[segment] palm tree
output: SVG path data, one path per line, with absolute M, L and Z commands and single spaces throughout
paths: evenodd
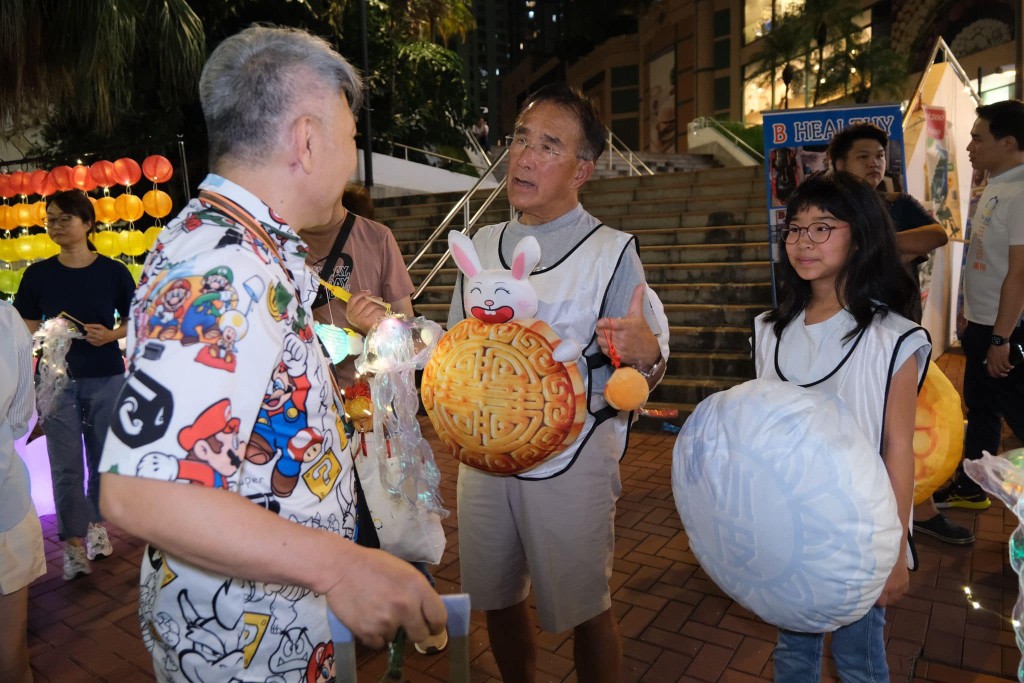
M 205 40 L 202 23 L 185 0 L 4 0 L 4 8 L 0 15 L 0 72 L 9 75 L 0 81 L 0 117 L 17 131 L 36 126 L 47 120 L 52 122 L 71 121 L 104 132 L 112 131 L 125 111 L 130 110 L 137 90 L 149 86 L 159 92 L 161 98 L 169 99 L 194 93 L 205 54 Z M 139 74 L 137 66 L 146 65 L 146 73 Z M 151 83 L 140 83 L 140 78 L 149 78 Z
M 463 37 L 476 26 L 472 11 L 472 0 L 393 0 L 384 4 L 388 6 L 389 13 L 403 37 L 415 41 L 432 41 L 436 38 L 440 38 L 441 43 L 447 45 L 449 39 L 457 35 Z

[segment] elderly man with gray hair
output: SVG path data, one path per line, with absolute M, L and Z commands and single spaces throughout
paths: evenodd
M 326 360 L 314 333 L 310 304 L 318 289 L 304 263 L 306 248 L 296 232 L 328 221 L 356 164 L 354 115 L 360 104 L 362 83 L 350 65 L 323 41 L 297 30 L 253 27 L 224 41 L 210 56 L 199 86 L 208 129 L 211 171 L 199 194 L 165 230 L 150 254 L 132 304 L 128 378 L 117 402 L 102 460 L 102 507 L 109 520 L 150 543 L 142 561 L 140 599 L 141 628 L 159 681 L 291 680 L 311 673 L 333 677 L 333 650 L 326 616 L 329 608 L 366 644 L 379 647 L 402 627 L 414 642 L 441 631 L 446 617 L 442 603 L 420 573 L 403 561 L 352 543 L 355 509 L 351 455 Z

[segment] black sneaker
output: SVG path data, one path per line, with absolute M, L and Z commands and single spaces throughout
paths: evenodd
M 932 494 L 936 508 L 943 509 L 954 507 L 975 510 L 984 510 L 990 507 L 991 502 L 987 495 L 977 485 L 965 484 L 956 481 Z
M 943 542 L 956 545 L 964 545 L 974 543 L 975 535 L 965 527 L 952 523 L 941 513 L 927 520 L 915 521 L 913 525 L 914 533 L 922 533 L 933 537 Z

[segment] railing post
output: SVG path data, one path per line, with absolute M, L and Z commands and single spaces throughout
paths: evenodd
M 467 200 L 464 205 L 464 225 L 465 229 L 464 231 L 469 237 L 469 229 L 471 225 L 471 217 L 470 202 L 471 201 Z
M 613 150 L 614 148 L 613 143 L 612 132 L 610 128 L 608 130 L 608 139 L 607 143 L 608 153 L 608 170 L 611 171 L 613 167 Z

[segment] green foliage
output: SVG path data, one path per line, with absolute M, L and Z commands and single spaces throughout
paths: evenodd
M 759 124 L 750 126 L 738 121 L 719 120 L 719 124 L 760 154 L 764 155 L 764 137 L 763 126 Z

